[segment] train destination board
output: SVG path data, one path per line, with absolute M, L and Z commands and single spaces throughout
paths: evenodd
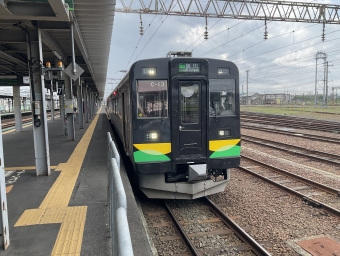
M 18 79 L 16 75 L 1 75 L 0 78 L 0 85 L 10 86 L 11 85 L 17 85 L 18 83 Z
M 178 71 L 180 72 L 193 73 L 200 72 L 201 70 L 201 63 L 179 63 L 179 64 L 178 68 L 179 67 Z
M 29 78 L 27 84 L 27 78 L 25 75 L 24 77 L 20 75 L 0 75 L 0 86 L 29 86 Z M 25 82 L 24 80 L 25 78 Z

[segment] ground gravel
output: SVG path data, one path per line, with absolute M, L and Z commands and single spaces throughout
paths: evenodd
M 299 198 L 238 169 L 231 169 L 231 179 L 224 192 L 209 196 L 214 202 L 221 205 L 222 210 L 244 229 L 257 241 L 265 247 L 272 255 L 289 256 L 301 255 L 290 246 L 293 241 L 311 238 L 318 236 L 328 236 L 340 242 L 340 218 L 332 216 L 318 208 L 314 208 Z M 250 143 L 242 142 L 242 154 L 293 173 L 335 188 L 340 188 L 340 166 L 322 163 L 302 157 Z M 181 239 L 164 240 L 164 237 L 179 236 L 176 228 L 166 223 L 171 223 L 171 219 L 160 206 L 161 201 L 153 200 L 148 200 L 140 203 L 141 204 L 151 237 L 159 255 L 174 255 L 180 253 L 187 253 L 188 249 Z M 179 220 L 185 224 L 185 229 L 189 234 L 219 230 L 226 228 L 222 222 L 202 222 L 198 220 L 210 220 L 216 217 L 212 212 L 202 209 L 198 200 L 169 200 L 168 202 Z M 271 133 L 242 128 L 242 134 L 271 140 L 279 142 L 334 154 L 340 154 L 340 145 Z M 240 244 L 240 240 L 234 235 L 209 235 L 192 238 L 195 244 L 201 249 L 215 249 L 220 248 L 227 244 L 228 246 Z M 340 134 L 308 130 L 292 129 L 284 129 L 293 131 L 297 133 L 305 133 L 333 138 L 340 138 Z M 233 255 L 246 256 L 255 255 L 250 252 L 241 252 L 221 249 L 220 253 L 212 255 L 229 256 Z M 336 199 L 332 196 L 322 195 L 323 200 L 335 208 L 340 209 L 340 199 Z M 337 117 L 340 123 L 340 115 L 330 115 L 330 120 L 334 121 Z M 240 164 L 246 166 L 249 162 L 242 160 Z M 319 199 L 321 195 L 316 195 L 312 198 Z M 299 185 L 293 183 L 289 186 Z
M 287 243 L 289 240 L 300 239 L 322 234 L 327 235 L 340 240 L 340 234 L 339 230 L 340 222 L 339 218 L 331 216 L 319 209 L 311 207 L 305 203 L 299 198 L 275 187 L 249 174 L 247 174 L 237 169 L 231 169 L 232 180 L 228 183 L 225 192 L 209 196 L 215 203 L 222 204 L 226 204 L 222 208 L 228 216 L 234 216 L 235 222 L 243 228 L 269 251 L 273 255 L 299 255 Z
M 340 171 L 338 166 L 334 166 L 320 163 L 315 161 L 301 161 L 301 158 L 296 161 L 295 157 L 292 157 L 276 150 L 268 150 L 268 148 L 258 146 L 254 146 L 254 148 L 242 147 L 242 155 L 250 157 L 257 160 L 276 167 L 292 173 L 296 174 L 314 181 L 331 187 L 336 189 L 340 189 Z M 246 162 L 242 165 L 247 166 Z
M 241 134 L 259 138 L 266 139 L 278 142 L 296 146 L 311 150 L 319 151 L 324 152 L 331 154 L 336 154 L 340 152 L 340 142 L 338 146 L 338 144 L 333 144 L 331 143 L 314 140 L 309 139 L 301 138 L 281 134 L 277 134 L 268 132 L 241 128 Z
M 183 253 L 190 253 L 187 247 L 180 237 L 177 239 L 171 239 L 167 240 L 163 238 L 170 237 L 180 236 L 179 235 L 176 229 L 171 225 L 172 221 L 171 219 L 161 205 L 163 203 L 159 200 L 150 200 L 143 198 L 145 199 L 140 200 L 140 203 L 148 228 L 149 237 L 151 238 L 154 246 L 157 251 L 157 255 L 162 256 L 173 255 Z

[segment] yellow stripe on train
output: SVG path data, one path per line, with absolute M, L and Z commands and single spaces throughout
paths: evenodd
M 212 151 L 217 151 L 221 149 L 226 147 L 230 147 L 234 146 L 239 143 L 241 139 L 232 139 L 228 140 L 219 140 L 209 141 L 209 150 Z
M 147 144 L 133 144 L 138 150 L 143 151 L 148 150 L 152 150 L 157 151 L 163 154 L 167 154 L 171 152 L 171 143 L 149 143 Z

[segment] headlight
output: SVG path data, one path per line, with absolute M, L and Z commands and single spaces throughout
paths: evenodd
M 222 129 L 224 130 L 219 130 L 218 132 L 220 137 L 224 137 L 231 136 L 231 129 Z
M 145 132 L 144 135 L 144 139 L 147 141 L 158 141 L 160 136 L 158 135 L 160 135 L 158 131 L 152 131 L 148 132 Z

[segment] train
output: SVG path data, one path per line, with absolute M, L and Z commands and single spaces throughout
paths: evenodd
M 133 178 L 137 181 L 139 189 L 149 198 L 168 199 L 194 199 L 224 191 L 230 176 L 230 168 L 237 168 L 240 163 L 241 140 L 240 133 L 239 72 L 237 66 L 232 62 L 224 60 L 205 58 L 181 57 L 163 57 L 165 58 L 146 59 L 135 62 L 106 100 L 106 110 L 107 116 L 117 133 L 126 153 L 133 165 Z

